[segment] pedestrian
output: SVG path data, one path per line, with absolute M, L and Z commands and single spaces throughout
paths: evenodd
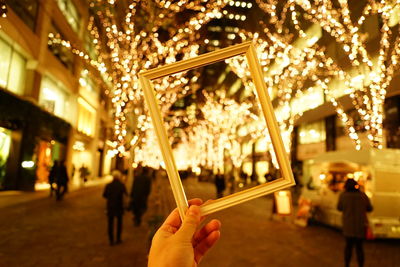
M 74 179 L 74 177 L 76 169 L 74 164 L 72 164 L 72 168 L 71 175 L 72 179 Z
M 215 183 L 217 195 L 217 198 L 219 198 L 223 197 L 223 191 L 224 191 L 226 187 L 224 175 L 219 173 L 215 176 Z
M 53 165 L 50 171 L 48 180 L 50 187 L 50 197 L 52 197 L 54 193 L 55 195 L 56 189 L 56 178 L 58 171 L 58 165 L 59 165 L 57 160 L 54 160 Z
M 366 233 L 368 225 L 367 212 L 369 212 L 373 209 L 370 201 L 367 195 L 359 190 L 359 184 L 353 179 L 348 179 L 345 183 L 345 191 L 340 194 L 337 209 L 342 212 L 343 234 L 345 238 L 345 247 L 344 252 L 345 266 L 349 267 L 352 255 L 353 246 L 355 246 L 356 250 L 358 265 L 360 267 L 364 266 L 364 258 L 363 243 Z
M 56 170 L 56 182 L 57 186 L 56 193 L 56 199 L 61 201 L 64 195 L 68 190 L 68 183 L 69 179 L 66 167 L 64 161 L 60 161 Z
M 139 166 L 137 169 L 137 174 L 134 178 L 132 187 L 131 194 L 130 208 L 133 213 L 134 218 L 133 218 L 135 226 L 140 226 L 143 214 L 147 211 L 147 205 L 148 197 L 150 193 L 151 189 L 151 171 L 149 167 L 143 167 Z
M 122 220 L 124 207 L 123 206 L 123 197 L 127 194 L 125 186 L 121 181 L 122 176 L 121 171 L 115 170 L 112 172 L 113 180 L 111 183 L 107 184 L 103 193 L 103 197 L 107 199 L 107 207 L 108 227 L 108 231 L 109 243 L 112 247 L 114 244 L 114 221 L 116 217 L 117 222 L 117 226 L 116 245 L 122 242 L 121 238 L 122 228 Z
M 84 184 L 88 181 L 88 177 L 90 173 L 88 167 L 87 167 L 84 165 L 82 165 L 79 169 L 80 176 L 81 180 L 83 183 Z

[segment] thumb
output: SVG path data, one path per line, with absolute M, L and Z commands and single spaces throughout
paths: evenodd
M 200 218 L 201 218 L 200 214 L 200 210 L 199 206 L 193 205 L 191 206 L 190 206 L 186 214 L 186 216 L 182 224 L 182 225 L 178 231 L 177 234 L 184 242 L 191 242 L 194 234 L 195 233 L 197 228 L 200 223 Z

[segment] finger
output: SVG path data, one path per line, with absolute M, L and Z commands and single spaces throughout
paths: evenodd
M 201 205 L 203 204 L 203 200 L 199 198 L 196 198 L 192 199 L 188 201 L 189 207 L 192 205 L 202 206 Z M 202 216 L 200 220 L 200 224 L 205 218 L 205 216 Z
M 219 230 L 221 227 L 221 222 L 218 220 L 215 219 L 209 222 L 203 227 L 200 230 L 196 232 L 193 239 L 193 243 L 194 247 L 198 244 L 211 233 L 214 231 L 219 231 Z
M 189 206 L 194 205 L 195 205 L 199 206 L 203 204 L 203 200 L 199 198 L 193 198 L 195 199 L 190 199 L 188 202 Z
M 173 210 L 164 222 L 160 228 L 160 230 L 164 230 L 165 231 L 174 233 L 178 230 L 182 223 L 180 218 L 178 209 L 177 208 Z M 200 205 L 204 202 L 199 198 L 196 198 L 188 201 L 189 205 Z
M 193 206 L 190 206 L 186 214 L 186 216 L 184 220 L 180 229 L 178 230 L 177 235 L 183 242 L 189 242 L 191 243 L 193 236 L 197 228 L 200 223 L 200 210 L 199 206 L 195 205 L 191 205 Z
M 197 264 L 201 261 L 202 257 L 206 254 L 209 249 L 212 248 L 219 239 L 220 237 L 220 231 L 218 230 L 211 232 L 206 238 L 202 239 L 200 243 L 197 244 L 197 245 L 194 249 L 195 260 Z

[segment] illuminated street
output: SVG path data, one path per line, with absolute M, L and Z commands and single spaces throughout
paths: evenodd
M 0 235 L 0 250 L 1 266 L 126 266 L 145 267 L 149 228 L 147 223 L 138 228 L 133 226 L 131 214 L 125 214 L 124 221 L 123 244 L 110 247 L 107 242 L 106 233 L 106 219 L 104 215 L 104 201 L 101 197 L 103 187 L 99 186 L 69 193 L 61 203 L 42 195 L 39 199 L 1 208 Z M 295 225 L 288 221 L 270 220 L 271 204 L 268 198 L 260 198 L 209 216 L 219 218 L 222 222 L 222 236 L 215 248 L 204 259 L 201 266 L 209 267 L 286 266 L 305 266 L 318 267 L 341 266 L 343 241 L 341 233 L 334 229 L 315 225 L 304 228 Z M 366 266 L 375 266 L 396 267 L 400 261 L 400 241 L 372 241 L 365 244 Z M 200 196 L 205 199 L 214 195 L 214 185 L 207 183 L 198 183 L 193 179 L 184 182 L 188 194 Z M 151 199 L 150 208 L 145 217 L 144 222 L 154 213 L 154 203 L 157 194 L 154 190 Z M 162 199 L 166 200 L 171 193 L 164 180 L 165 191 Z M 164 203 L 163 208 L 172 205 L 172 203 Z
M 199 267 L 302 267 L 359 266 L 382 267 L 400 267 L 400 0 L 21 0 L 0 0 L 0 267 L 52 266 L 120 266 L 155 267 L 191 267 L 201 260 Z M 186 214 L 187 200 L 197 197 L 204 199 L 224 198 L 200 208 L 209 218 L 199 227 L 200 214 L 192 206 Z M 161 225 L 176 205 L 180 214 L 174 213 L 160 230 Z M 151 239 L 159 228 L 159 234 L 152 245 Z

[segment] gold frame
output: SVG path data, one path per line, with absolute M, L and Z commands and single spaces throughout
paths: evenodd
M 170 64 L 153 69 L 140 72 L 139 77 L 140 81 L 156 133 L 175 200 L 182 220 L 188 207 L 188 203 L 176 165 L 166 131 L 163 124 L 163 120 L 151 81 L 159 78 L 222 61 L 226 59 L 244 54 L 246 56 L 255 87 L 262 110 L 281 172 L 282 177 L 271 182 L 229 195 L 201 206 L 201 212 L 203 216 L 241 203 L 276 191 L 294 185 L 295 183 L 287 154 L 286 153 L 275 116 L 272 104 L 267 92 L 267 88 L 265 84 L 262 70 L 257 58 L 256 51 L 251 41 L 236 45 Z

